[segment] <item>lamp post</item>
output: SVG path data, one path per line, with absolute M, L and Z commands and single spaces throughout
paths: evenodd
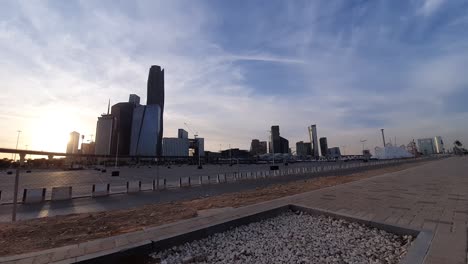
M 20 134 L 20 133 L 23 131 L 19 130 L 16 132 L 18 133 L 17 136 L 16 148 L 15 148 L 17 151 L 18 147 L 18 146 Z M 13 162 L 15 162 L 16 158 L 16 152 L 14 155 Z
M 273 163 L 272 163 L 274 166 L 275 162 L 275 154 L 273 141 L 272 130 L 269 130 L 270 134 L 270 141 L 271 139 L 270 143 L 271 141 L 270 145 L 271 143 L 271 148 L 273 156 Z
M 361 144 L 362 142 L 362 148 L 364 154 L 365 146 L 365 142 L 367 141 L 365 138 L 364 140 L 360 140 Z

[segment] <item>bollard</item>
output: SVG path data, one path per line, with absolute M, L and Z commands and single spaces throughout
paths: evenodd
M 208 178 L 208 184 L 211 184 L 211 180 L 209 175 L 207 176 Z
M 202 185 L 203 183 L 203 181 L 202 176 L 199 176 L 199 184 Z
M 164 178 L 163 181 L 163 186 L 165 190 L 166 188 L 166 178 Z
M 189 175 L 188 180 L 188 185 L 190 188 L 191 184 L 191 178 Z
M 220 176 L 221 175 L 217 174 L 217 182 L 219 185 L 220 181 Z
M 182 179 L 180 176 L 179 181 L 179 187 L 182 187 Z

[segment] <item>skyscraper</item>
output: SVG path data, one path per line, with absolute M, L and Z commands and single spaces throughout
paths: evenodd
M 430 155 L 434 154 L 435 150 L 434 143 L 434 138 L 422 138 L 424 139 L 419 139 L 417 140 L 418 144 L 419 152 L 423 154 L 424 155 Z
M 112 139 L 115 135 L 115 131 L 114 127 L 115 123 L 115 119 L 112 115 L 108 114 L 102 114 L 102 116 L 98 118 L 96 129 L 95 152 L 96 155 L 110 155 L 111 153 Z
M 269 150 L 270 153 L 289 153 L 289 141 L 286 139 L 280 136 L 279 128 L 280 127 L 276 125 L 271 127 L 271 134 Z
M 266 153 L 267 151 L 267 146 L 266 141 L 260 141 L 257 139 L 253 139 L 251 142 L 250 153 L 253 155 L 261 155 Z
M 312 143 L 313 147 L 313 155 L 315 158 L 319 158 L 320 155 L 318 142 L 317 129 L 315 124 L 313 125 L 312 125 L 308 128 L 309 132 L 310 139 Z
M 158 105 L 141 105 L 134 108 L 131 132 L 130 153 L 131 156 L 160 156 L 157 152 L 158 150 L 162 150 L 162 141 L 160 125 L 161 123 L 159 119 L 161 111 Z
M 135 105 L 135 106 L 140 105 L 140 97 L 138 95 L 134 94 L 130 94 L 129 97 L 129 103 L 131 103 Z
M 178 129 L 178 138 L 187 139 L 188 139 L 188 132 L 186 130 L 182 129 Z
M 163 125 L 164 101 L 164 69 L 161 69 L 161 66 L 154 65 L 150 67 L 147 86 L 147 106 L 154 105 L 159 106 L 159 117 L 151 122 L 157 121 L 158 123 L 159 132 L 157 142 L 157 148 L 156 152 L 158 156 L 162 154 L 162 147 Z
M 132 126 L 133 111 L 135 107 L 135 104 L 130 102 L 122 102 L 116 104 L 112 106 L 111 110 L 111 114 L 115 119 L 115 125 L 117 136 L 112 139 L 111 155 L 118 153 L 118 155 L 129 155 L 130 151 L 130 142 Z M 129 99 L 132 100 L 132 94 Z
M 78 153 L 78 149 L 79 141 L 80 134 L 78 132 L 74 131 L 70 133 L 70 137 L 67 147 L 66 153 L 69 154 L 74 154 Z
M 321 152 L 322 156 L 327 157 L 328 155 L 328 147 L 327 138 L 325 137 L 323 137 L 319 139 L 320 147 Z
M 296 143 L 296 155 L 301 157 L 305 157 L 312 154 L 312 147 L 310 142 L 306 142 L 300 141 Z
M 441 136 L 437 136 L 434 138 L 434 142 L 435 152 L 441 154 L 439 153 L 444 153 L 445 151 L 444 144 Z

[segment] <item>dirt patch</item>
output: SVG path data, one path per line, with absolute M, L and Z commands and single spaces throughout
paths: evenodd
M 165 224 L 197 216 L 197 210 L 227 207 L 239 207 L 266 201 L 331 186 L 345 183 L 383 174 L 403 170 L 423 163 L 414 163 L 386 168 L 371 170 L 345 176 L 331 176 L 297 181 L 285 184 L 280 184 L 254 190 L 226 194 L 193 200 L 144 206 L 133 209 L 49 217 L 22 221 L 15 223 L 0 223 L 0 256 L 10 255 L 36 251 L 78 243 L 140 230 L 145 227 Z

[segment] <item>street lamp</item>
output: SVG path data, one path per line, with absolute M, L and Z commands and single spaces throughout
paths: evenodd
M 19 130 L 16 132 L 18 133 L 17 138 L 16 147 L 16 151 L 18 148 L 18 146 L 20 134 L 20 133 L 23 131 Z M 14 155 L 13 162 L 15 162 L 16 158 L 16 152 Z
M 365 142 L 367 141 L 365 138 L 364 140 L 360 140 L 361 144 L 362 142 L 362 148 L 364 154 L 365 146 Z
M 275 154 L 273 141 L 272 130 L 269 130 L 270 134 L 270 143 L 272 151 L 273 157 L 273 161 L 272 163 L 274 166 L 275 162 Z

